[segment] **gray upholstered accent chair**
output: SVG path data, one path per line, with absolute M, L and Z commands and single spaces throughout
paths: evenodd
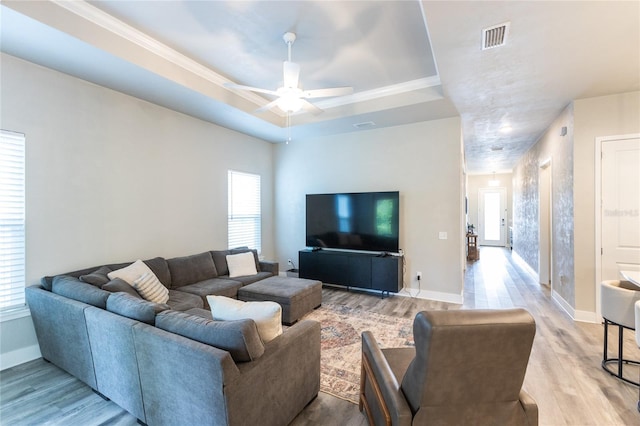
M 471 424 L 494 425 L 536 425 L 538 421 L 538 405 L 522 388 L 536 327 L 533 317 L 524 309 L 497 310 L 422 311 L 416 315 L 413 327 L 415 348 L 399 348 L 381 349 L 370 331 L 362 333 L 362 362 L 360 407 L 371 425 L 466 425 Z

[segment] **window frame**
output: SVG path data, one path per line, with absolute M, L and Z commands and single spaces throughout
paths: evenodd
M 7 300 L 17 299 L 15 304 L 4 306 L 0 305 L 0 322 L 19 318 L 30 315 L 24 292 L 26 285 L 26 136 L 22 133 L 0 129 L 0 150 L 2 169 L 0 173 L 0 204 L 0 228 L 7 233 L 2 236 L 18 237 L 18 242 L 9 243 L 5 240 L 6 244 L 0 244 L 0 252 L 3 259 L 9 258 L 7 252 L 17 250 L 17 260 L 9 261 L 4 265 L 0 264 L 0 289 L 10 292 L 10 289 L 21 289 L 21 296 L 13 296 Z M 5 268 L 10 268 L 18 267 L 18 272 L 6 272 Z M 3 275 L 10 275 L 3 279 Z M 6 228 L 19 228 L 15 230 Z
M 227 247 L 231 249 L 241 246 L 247 246 L 252 249 L 256 249 L 259 255 L 261 254 L 262 244 L 262 204 L 261 175 L 256 173 L 252 173 L 229 169 L 228 175 L 227 238 Z M 238 235 L 232 235 L 233 232 L 238 232 L 236 227 L 242 221 L 249 222 L 254 229 L 251 239 L 253 241 L 238 241 Z M 250 198 L 238 199 L 237 191 L 243 180 L 248 183 L 254 186 L 247 189 L 253 193 L 254 197 Z M 254 182 L 247 182 L 247 178 Z

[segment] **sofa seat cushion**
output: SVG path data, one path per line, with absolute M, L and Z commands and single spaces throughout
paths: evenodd
M 236 281 L 240 282 L 242 285 L 246 285 L 251 284 L 256 282 L 274 276 L 269 272 L 258 272 L 257 274 L 253 275 L 240 276 L 231 278 L 227 276 L 221 277 L 220 278 L 230 279 Z
M 242 287 L 242 283 L 238 281 L 228 279 L 214 278 L 190 285 L 181 287 L 178 290 L 200 296 L 203 300 L 204 308 L 210 308 L 206 299 L 206 295 L 218 295 L 232 298 L 236 298 L 237 296 L 238 289 Z
M 179 311 L 186 311 L 195 308 L 204 308 L 204 303 L 202 297 L 198 295 L 177 290 L 169 290 L 169 300 L 167 303 L 171 308 L 172 310 Z
M 52 284 L 52 292 L 61 296 L 78 301 L 104 309 L 106 307 L 108 296 L 112 294 L 93 285 L 83 282 L 78 278 L 62 275 L 53 277 Z
M 259 358 L 264 352 L 264 346 L 259 336 L 256 324 L 252 319 L 246 319 L 231 321 L 217 321 L 197 315 L 192 315 L 186 312 L 166 311 L 156 315 L 156 327 L 229 352 L 235 362 L 248 362 Z
M 213 259 L 210 252 L 205 252 L 198 254 L 189 256 L 173 258 L 167 260 L 171 274 L 172 288 L 177 288 L 196 283 L 205 280 L 217 277 L 218 275 Z
M 170 306 L 166 304 L 159 304 L 147 301 L 143 299 L 134 297 L 124 292 L 110 293 L 106 305 L 107 310 L 122 316 L 146 323 L 151 325 L 155 325 L 155 318 L 158 313 L 170 309 Z

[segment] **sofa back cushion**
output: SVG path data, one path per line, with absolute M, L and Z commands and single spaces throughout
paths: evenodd
M 211 251 L 212 256 L 217 270 L 218 276 L 225 276 L 229 275 L 229 270 L 226 257 L 228 255 L 241 254 L 239 253 L 251 252 L 253 253 L 256 266 L 256 271 L 260 272 L 260 268 L 259 259 L 258 255 L 257 250 L 246 247 L 237 248 L 226 250 Z
M 212 256 L 209 252 L 206 252 L 189 256 L 168 259 L 167 261 L 171 275 L 172 288 L 176 288 L 199 282 L 208 279 L 217 277 L 218 275 Z
M 103 266 L 88 274 L 84 274 L 79 277 L 81 281 L 91 284 L 95 286 L 100 287 L 110 281 L 107 274 L 113 270 L 107 266 Z
M 160 312 L 170 309 L 169 305 L 150 302 L 140 298 L 135 297 L 123 292 L 110 293 L 106 303 L 106 309 L 111 312 L 129 318 L 149 324 L 154 326 L 156 315 Z
M 156 327 L 229 352 L 235 362 L 248 362 L 259 358 L 264 352 L 264 348 L 254 321 L 250 319 L 245 319 L 233 321 L 216 321 L 183 312 L 173 311 L 163 311 L 156 316 Z
M 120 278 L 116 278 L 101 286 L 102 289 L 113 293 L 118 292 L 124 292 L 129 294 L 134 297 L 141 299 L 142 297 L 135 288 L 122 279 Z
M 53 277 L 52 284 L 52 292 L 62 296 L 88 304 L 104 309 L 108 298 L 111 293 L 108 292 L 92 285 L 81 281 L 77 278 L 68 276 L 61 275 Z
M 156 257 L 151 259 L 145 260 L 143 261 L 152 271 L 163 285 L 168 288 L 171 288 L 171 275 L 167 261 L 167 260 L 161 257 Z

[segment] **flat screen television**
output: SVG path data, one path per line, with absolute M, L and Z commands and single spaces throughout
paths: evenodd
M 306 194 L 306 247 L 322 248 L 356 250 L 380 252 L 399 252 L 399 192 L 394 190 L 389 192 L 339 193 L 331 194 Z

